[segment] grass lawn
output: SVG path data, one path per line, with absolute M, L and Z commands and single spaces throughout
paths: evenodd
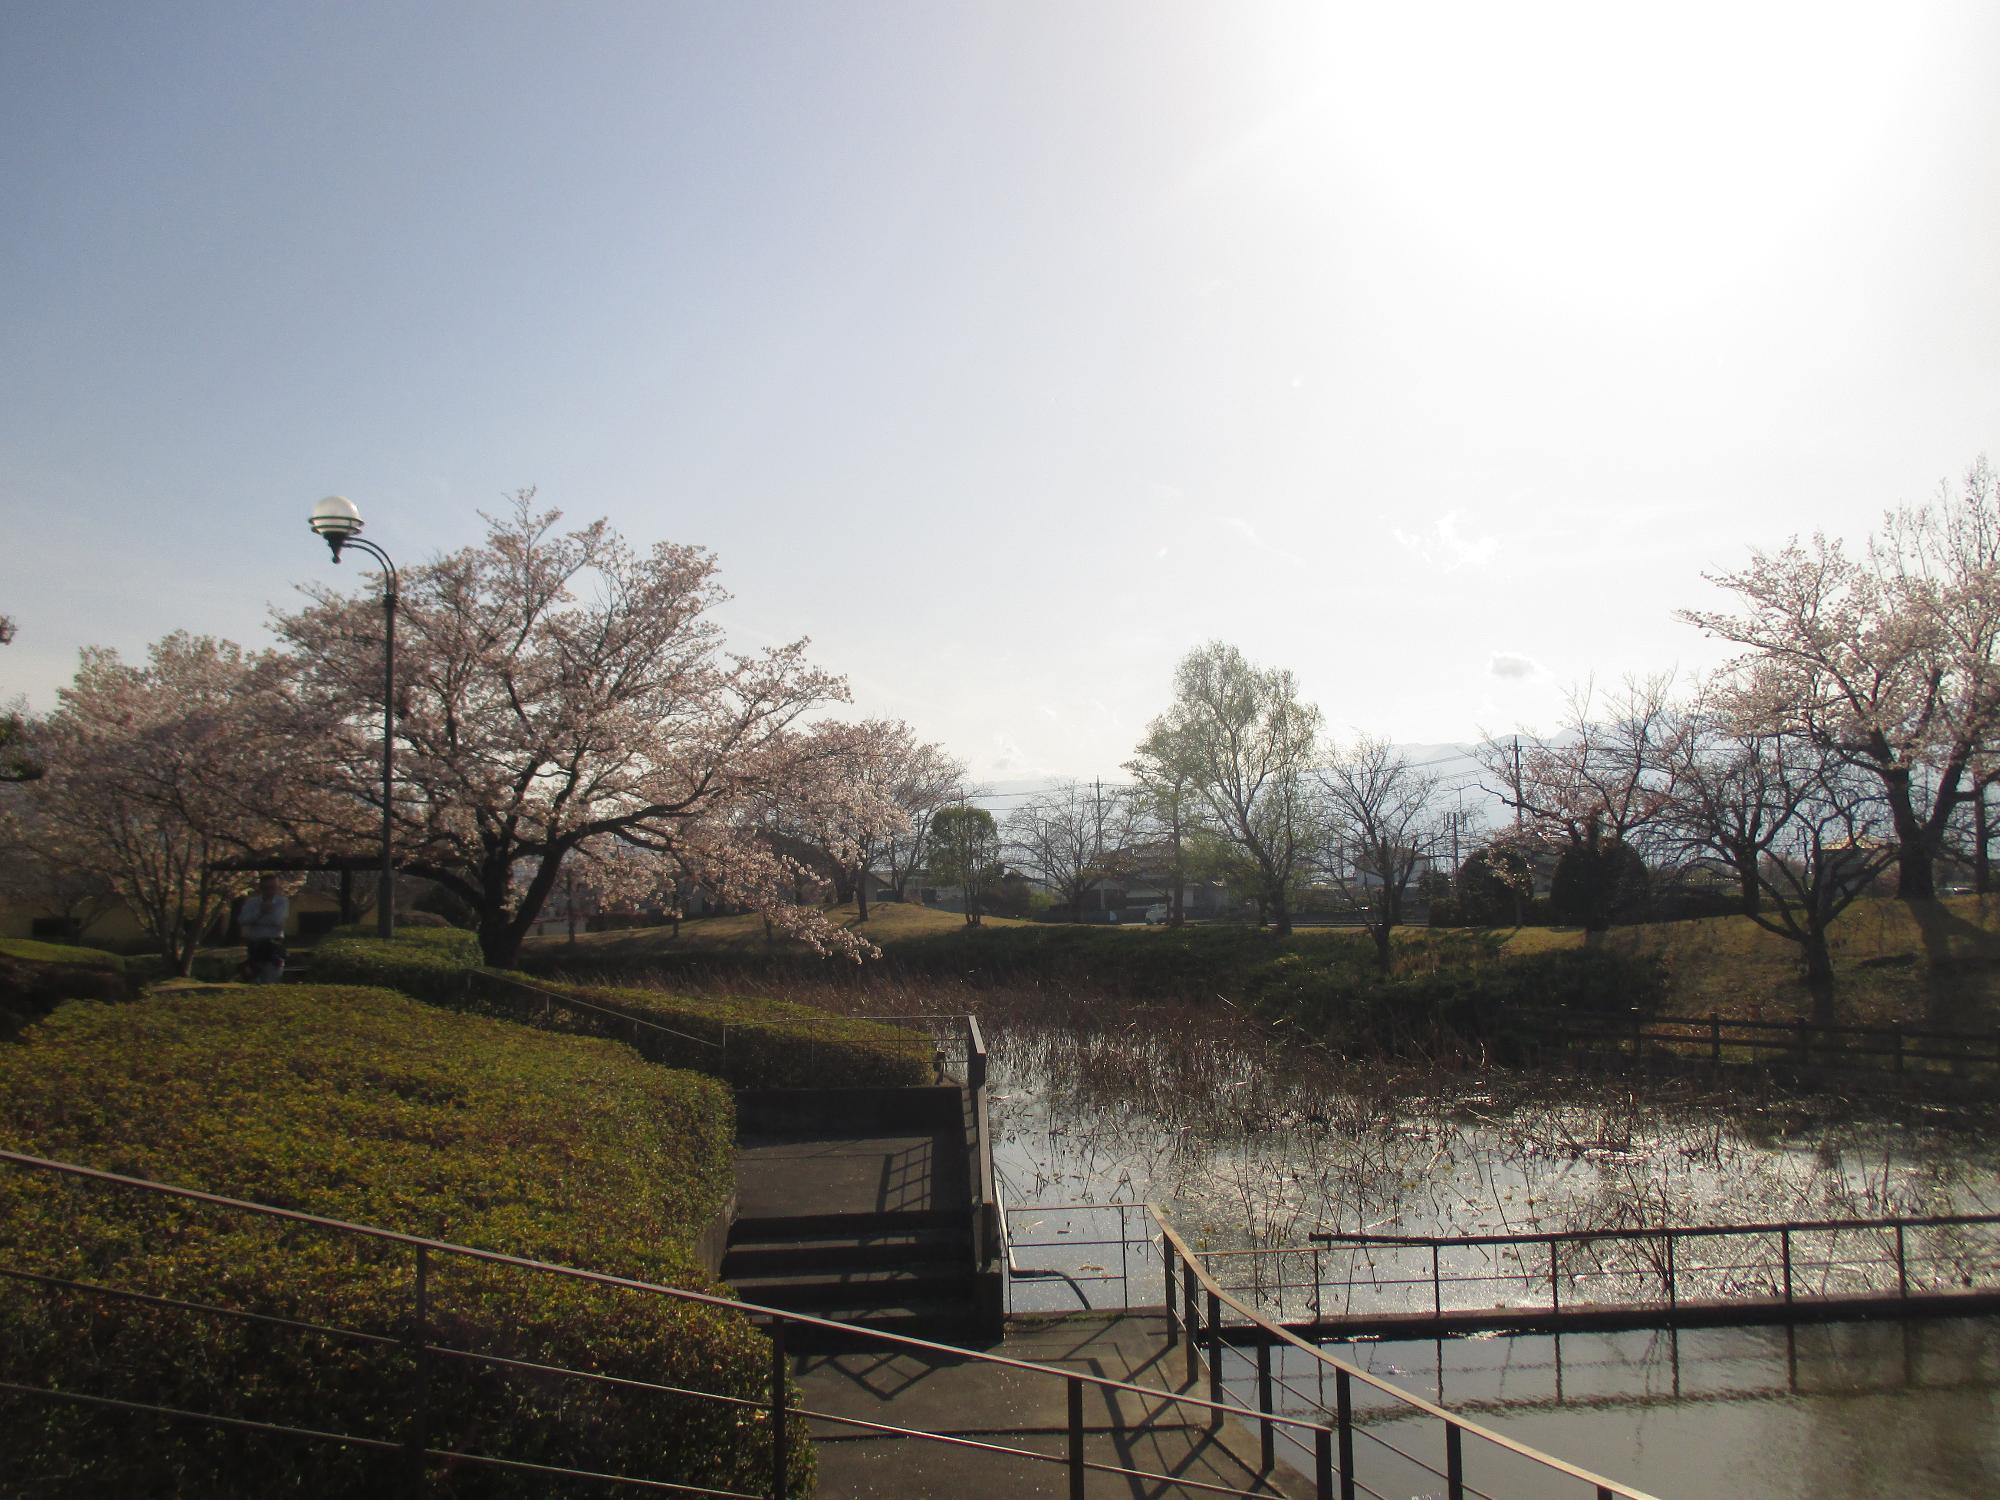
M 682 955 L 755 955 L 774 952 L 804 955 L 811 951 L 805 943 L 782 937 L 767 937 L 762 919 L 753 914 L 685 919 L 677 930 L 669 925 L 578 934 L 574 948 L 594 960 L 630 960 L 637 965 L 654 958 Z M 860 923 L 853 903 L 827 910 L 832 924 L 853 931 L 884 949 L 899 941 L 965 929 L 964 915 L 905 903 L 872 903 L 868 920 Z M 570 946 L 566 937 L 528 938 L 524 950 L 550 960 Z M 995 928 L 1032 927 L 1036 923 L 985 915 L 981 923 Z
M 1869 897 L 1851 907 L 1832 928 L 1837 1014 L 1847 1022 L 1977 1029 L 2000 1023 L 2000 897 L 1961 896 L 1926 905 Z M 1613 929 L 1604 942 L 1613 951 L 1659 958 L 1666 972 L 1669 1014 L 1705 1017 L 1709 1013 L 1788 1021 L 1810 1011 L 1796 946 L 1737 916 Z M 801 957 L 803 944 L 766 941 L 760 918 L 737 916 L 686 920 L 679 929 L 646 928 L 580 935 L 573 950 L 561 939 L 533 939 L 527 951 L 538 967 L 558 967 L 566 951 L 594 968 L 643 967 L 651 961 Z M 893 963 L 902 952 L 933 964 L 942 946 L 964 939 L 968 958 L 995 945 L 965 926 L 962 915 L 900 903 L 883 903 L 860 925 L 851 906 L 831 910 L 832 919 L 869 937 Z M 1408 927 L 1396 933 L 1398 970 L 1416 969 L 1447 953 L 1462 957 L 1470 944 L 1488 949 L 1499 961 L 1584 947 L 1586 935 L 1578 928 L 1531 927 L 1444 931 Z M 1035 930 L 1048 953 L 1085 948 L 1116 955 L 1115 943 L 1236 950 L 1244 942 L 1244 928 L 1093 925 L 1075 928 L 987 917 L 984 931 Z M 1368 943 L 1358 930 L 1305 928 L 1291 942 L 1304 952 Z M 1131 953 L 1144 966 L 1148 949 L 1137 947 Z

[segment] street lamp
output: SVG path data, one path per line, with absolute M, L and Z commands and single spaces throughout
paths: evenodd
M 394 868 L 392 844 L 393 746 L 395 699 L 395 625 L 399 578 L 391 560 L 380 547 L 360 537 L 363 523 L 356 505 L 343 496 L 328 496 L 315 505 L 308 521 L 314 533 L 326 540 L 338 565 L 343 547 L 355 545 L 378 560 L 384 568 L 385 658 L 383 701 L 381 868 L 378 895 L 378 935 L 385 940 L 394 936 L 393 897 Z

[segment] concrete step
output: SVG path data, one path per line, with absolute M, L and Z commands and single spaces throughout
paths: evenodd
M 936 1300 L 967 1308 L 971 1299 L 971 1273 L 963 1262 L 922 1262 L 899 1266 L 842 1270 L 810 1270 L 773 1274 L 733 1274 L 726 1262 L 722 1278 L 733 1286 L 743 1300 L 793 1311 L 813 1311 L 816 1315 L 831 1316 L 827 1309 L 874 1310 Z
M 864 1337 L 866 1332 L 887 1333 L 960 1347 L 980 1347 L 977 1320 L 960 1300 L 911 1298 L 896 1304 L 804 1309 L 795 1309 L 857 1329 L 852 1335 L 840 1330 L 788 1325 L 784 1333 L 789 1353 L 836 1352 L 851 1350 L 880 1350 L 887 1347 Z M 752 1318 L 757 1324 L 769 1321 Z
M 788 1242 L 807 1238 L 852 1239 L 867 1235 L 919 1233 L 936 1230 L 970 1233 L 970 1210 L 923 1209 L 906 1211 L 850 1212 L 739 1217 L 731 1229 L 731 1246 Z
M 849 1235 L 802 1235 L 739 1237 L 733 1234 L 723 1262 L 723 1276 L 782 1274 L 795 1271 L 842 1270 L 905 1265 L 928 1261 L 954 1261 L 963 1266 L 971 1263 L 970 1233 L 963 1226 L 880 1231 Z

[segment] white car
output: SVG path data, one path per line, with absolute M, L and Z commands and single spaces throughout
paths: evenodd
M 1144 914 L 1144 921 L 1150 925 L 1156 925 L 1168 922 L 1171 916 L 1171 908 L 1166 902 L 1149 907 Z

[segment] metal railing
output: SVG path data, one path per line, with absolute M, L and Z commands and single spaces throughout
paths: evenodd
M 1278 1318 L 1319 1321 L 1461 1315 L 1493 1328 L 1610 1309 L 1647 1310 L 1664 1323 L 1689 1315 L 1767 1304 L 1778 1315 L 1808 1304 L 1829 1308 L 1844 1299 L 1897 1304 L 2000 1296 L 2000 1214 L 1836 1219 L 1462 1236 L 1405 1236 L 1367 1232 L 1314 1232 L 1305 1246 L 1203 1252 L 1230 1291 Z
M 1106 1305 L 1124 1309 L 1132 1308 L 1131 1292 L 1135 1278 L 1157 1258 L 1158 1238 L 1152 1231 L 1151 1205 L 1130 1199 L 1095 1202 L 1041 1203 L 1009 1207 L 1002 1200 L 1002 1220 L 1006 1225 L 1006 1250 L 1008 1281 L 1008 1312 L 1016 1311 L 1012 1284 L 1017 1281 L 1060 1282 L 1075 1296 L 1079 1307 L 1088 1310 L 1099 1305 L 1088 1290 L 1094 1285 L 1118 1284 L 1118 1299 Z M 1116 1236 L 1103 1236 L 1088 1228 L 1083 1235 L 1036 1239 L 1025 1238 L 1015 1227 L 1016 1217 L 1039 1216 L 1029 1230 L 1039 1229 L 1050 1216 L 1090 1222 L 1116 1214 Z M 1069 1266 L 1023 1265 L 1018 1253 L 1056 1251 L 1076 1263 Z M 1118 1257 L 1117 1269 L 1082 1256 L 1116 1249 Z M 1135 1218 L 1139 1233 L 1132 1233 Z
M 1445 1500 L 1492 1500 L 1493 1491 L 1472 1478 L 1474 1468 L 1487 1486 L 1499 1482 L 1484 1473 L 1489 1468 L 1543 1496 L 1569 1491 L 1599 1500 L 1644 1500 L 1642 1492 L 1532 1448 L 1377 1377 L 1268 1320 L 1224 1289 L 1156 1208 L 1152 1211 L 1162 1238 L 1168 1343 L 1185 1347 L 1187 1378 L 1192 1382 L 1205 1362 L 1210 1396 L 1221 1401 L 1228 1386 L 1226 1361 L 1242 1363 L 1255 1394 L 1242 1407 L 1258 1427 L 1264 1463 L 1271 1464 L 1280 1439 L 1297 1445 L 1321 1496 L 1337 1493 L 1344 1500 L 1363 1494 L 1381 1500 L 1405 1492 L 1411 1476 L 1443 1482 Z M 1296 1409 L 1320 1412 L 1328 1434 L 1309 1451 L 1282 1425 L 1281 1395 Z M 1335 1392 L 1330 1411 L 1322 1395 L 1288 1378 L 1276 1357 L 1281 1350 L 1319 1378 L 1331 1373 Z M 1400 1434 L 1378 1419 L 1385 1411 L 1405 1420 L 1417 1419 L 1436 1442 L 1422 1453 L 1395 1441 Z M 1362 1442 L 1370 1445 L 1369 1481 L 1357 1456 Z M 1360 1403 L 1372 1398 L 1377 1408 L 1372 1412 Z
M 0 1266 L 0 1278 L 63 1299 L 128 1301 L 195 1315 L 302 1333 L 382 1354 L 398 1364 L 410 1396 L 401 1432 L 391 1435 L 345 1432 L 13 1380 L 0 1371 L 0 1393 L 81 1407 L 138 1413 L 281 1441 L 362 1449 L 402 1459 L 411 1493 L 429 1493 L 430 1471 L 441 1465 L 481 1467 L 662 1492 L 757 1500 L 747 1492 L 660 1477 L 528 1462 L 503 1455 L 436 1446 L 430 1439 L 434 1378 L 453 1361 L 546 1381 L 580 1381 L 632 1396 L 656 1395 L 712 1403 L 741 1414 L 747 1438 L 768 1444 L 771 1496 L 783 1496 L 793 1423 L 808 1421 L 844 1426 L 872 1434 L 981 1452 L 1002 1463 L 1056 1464 L 1067 1470 L 1071 1496 L 1081 1498 L 1088 1473 L 1114 1474 L 1172 1491 L 1247 1497 L 1272 1494 L 1266 1483 L 1247 1490 L 1086 1458 L 1083 1402 L 1087 1391 L 1138 1398 L 1146 1410 L 1138 1422 L 1121 1424 L 1121 1432 L 1142 1430 L 1168 1411 L 1192 1412 L 1209 1425 L 1241 1410 L 1232 1403 L 853 1326 L 706 1294 L 353 1223 L 2 1150 L 0 1163 L 109 1191 L 141 1194 L 318 1231 L 411 1254 L 407 1309 L 397 1327 L 359 1328 L 249 1308 L 164 1297 L 126 1286 L 61 1277 L 16 1265 Z M 772 1342 L 767 1391 L 761 1398 L 681 1387 L 544 1362 L 513 1359 L 441 1341 L 446 1326 L 432 1297 L 438 1263 L 459 1260 L 766 1320 Z M 1067 1417 L 1062 1453 L 873 1421 L 795 1404 L 787 1384 L 786 1332 L 801 1329 L 830 1331 L 881 1350 L 983 1364 L 1062 1384 Z M 1326 1450 L 1332 1429 L 1311 1419 L 1273 1413 L 1264 1422 Z
M 1532 1035 L 1568 1048 L 1596 1046 L 1637 1063 L 1664 1062 L 1721 1069 L 1726 1065 L 1785 1066 L 1807 1069 L 1856 1069 L 1930 1080 L 1945 1072 L 1976 1073 L 1988 1082 L 2000 1081 L 2000 1028 L 1978 1031 L 1890 1025 L 1822 1025 L 1803 1019 L 1775 1021 L 1710 1013 L 1705 1017 L 1583 1017 L 1572 1014 L 1523 1012 L 1517 1020 Z

